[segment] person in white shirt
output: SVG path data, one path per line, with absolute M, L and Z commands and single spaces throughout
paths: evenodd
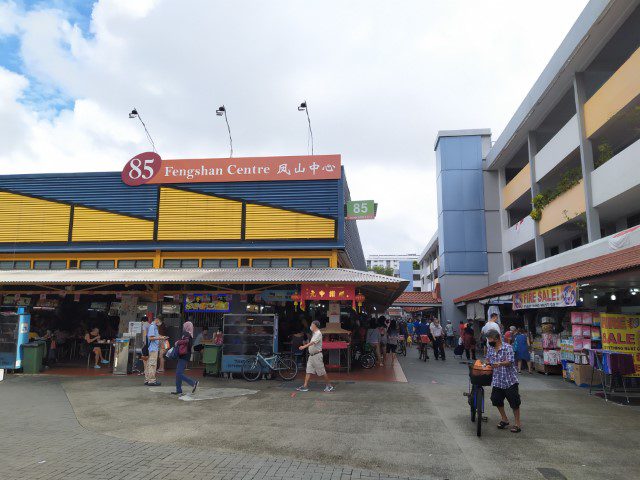
M 311 323 L 310 329 L 312 333 L 312 337 L 309 342 L 300 346 L 298 350 L 308 349 L 308 357 L 304 384 L 296 389 L 297 390 L 303 392 L 309 391 L 308 385 L 312 374 L 324 377 L 326 384 L 324 392 L 330 392 L 334 390 L 334 388 L 330 381 L 325 369 L 322 351 L 322 334 L 320 330 L 320 322 L 316 320 Z
M 484 325 L 481 331 L 481 335 L 487 339 L 485 345 L 485 352 L 488 345 L 488 332 L 495 331 L 501 334 L 501 329 L 498 314 L 494 312 L 495 313 L 491 313 L 489 321 Z
M 429 327 L 431 334 L 433 338 L 433 346 L 435 358 L 437 361 L 440 356 L 444 362 L 445 356 L 444 344 L 445 336 L 443 327 L 442 327 L 438 318 L 434 318 Z

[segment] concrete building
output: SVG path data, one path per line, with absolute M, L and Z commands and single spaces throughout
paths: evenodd
M 425 291 L 434 291 L 438 283 L 442 300 L 442 315 L 444 320 L 454 323 L 465 319 L 464 312 L 455 307 L 453 299 L 470 291 L 482 288 L 497 280 L 502 271 L 502 263 L 498 185 L 498 174 L 485 169 L 485 160 L 491 146 L 491 132 L 487 129 L 476 130 L 440 131 L 435 143 L 438 202 L 438 230 L 420 256 L 421 273 L 420 278 L 421 288 Z
M 587 268 L 590 261 L 611 273 L 616 267 L 601 261 L 603 256 L 622 251 L 624 269 L 634 265 L 632 249 L 640 242 L 640 192 L 640 9 L 639 0 L 590 0 L 493 146 L 488 131 L 440 132 L 436 141 L 439 230 L 420 256 L 422 288 L 433 288 L 435 282 L 441 283 L 444 317 L 463 317 L 465 303 L 481 301 L 488 303 L 522 285 L 534 287 L 582 278 L 597 278 L 601 271 Z M 624 280 L 618 278 L 599 288 L 618 289 L 635 282 L 628 272 Z M 484 213 L 481 209 L 480 182 L 484 188 Z M 562 270 L 582 272 L 566 276 Z M 584 304 L 588 305 L 591 297 L 584 296 Z M 491 286 L 483 289 L 481 285 L 488 281 Z M 543 276 L 552 273 L 554 278 Z
M 418 254 L 397 254 L 395 255 L 367 255 L 366 260 L 367 268 L 370 269 L 374 267 L 393 268 L 396 272 L 400 267 L 400 262 L 405 261 L 409 261 L 413 262 L 418 260 Z

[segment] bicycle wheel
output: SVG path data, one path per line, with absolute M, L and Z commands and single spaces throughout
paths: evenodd
M 372 354 L 363 354 L 360 358 L 360 362 L 361 366 L 365 369 L 370 369 L 374 367 L 375 365 L 375 356 Z
M 298 372 L 298 367 L 295 361 L 291 359 L 287 358 L 281 358 L 278 367 L 278 374 L 280 378 L 286 381 L 290 381 L 294 379 Z
M 242 366 L 242 374 L 245 380 L 251 382 L 255 381 L 259 379 L 262 372 L 261 366 L 257 358 L 252 358 L 244 362 Z
M 469 401 L 470 411 L 471 421 L 475 423 L 476 417 L 476 410 L 475 401 L 476 387 L 472 387 L 469 394 Z
M 476 398 L 475 402 L 476 410 L 476 420 L 477 436 L 480 437 L 481 435 L 482 424 L 483 422 L 482 418 L 484 397 L 484 393 L 482 388 L 476 388 Z

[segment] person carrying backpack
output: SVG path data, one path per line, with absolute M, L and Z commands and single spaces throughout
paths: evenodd
M 192 386 L 192 393 L 195 393 L 199 382 L 189 377 L 184 374 L 185 369 L 190 359 L 193 343 L 193 338 L 194 328 L 192 322 L 188 321 L 183 324 L 183 331 L 182 338 L 176 341 L 174 348 L 176 349 L 178 356 L 176 371 L 176 391 L 170 393 L 177 395 L 182 395 L 182 382 L 185 381 L 188 385 Z

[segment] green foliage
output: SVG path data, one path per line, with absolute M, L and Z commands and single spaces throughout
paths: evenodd
M 614 153 L 613 148 L 606 138 L 602 138 L 600 142 L 597 147 L 598 153 L 598 157 L 594 163 L 594 168 L 597 168 L 605 163 L 613 157 Z
M 417 261 L 413 261 L 413 270 L 418 270 L 420 269 L 420 265 Z
M 392 267 L 374 266 L 369 270 L 378 274 L 390 276 L 393 276 L 394 272 L 394 270 Z
M 548 189 L 532 198 L 532 204 L 533 208 L 530 214 L 531 218 L 535 221 L 540 221 L 544 208 L 552 201 L 578 184 L 582 179 L 582 170 L 580 166 L 569 169 L 562 174 L 558 183 L 554 188 Z

